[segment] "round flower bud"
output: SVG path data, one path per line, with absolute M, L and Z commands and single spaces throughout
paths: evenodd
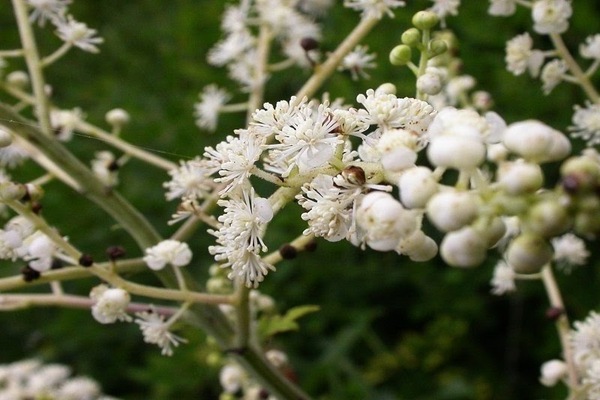
M 401 204 L 388 193 L 376 191 L 368 194 L 363 198 L 356 212 L 356 221 L 360 228 L 365 231 L 364 241 L 375 250 L 386 251 L 395 249 L 400 239 L 412 233 L 417 228 L 417 219 L 413 213 L 403 208 Z
M 409 236 L 401 240 L 396 250 L 400 254 L 406 254 L 412 261 L 421 262 L 427 261 L 435 257 L 438 251 L 437 243 L 431 238 L 425 235 L 423 231 L 419 229 L 417 229 Z
M 410 28 L 402 33 L 401 38 L 402 43 L 409 46 L 414 47 L 421 43 L 421 34 L 419 30 L 415 28 Z
M 563 233 L 571 227 L 569 216 L 565 208 L 554 199 L 549 199 L 538 202 L 531 208 L 523 222 L 526 227 L 533 232 L 539 235 L 547 238 L 559 235 Z
M 412 51 L 410 47 L 406 45 L 398 45 L 393 48 L 390 53 L 389 58 L 391 64 L 397 66 L 401 66 L 405 65 L 411 61 Z
M 309 37 L 305 37 L 300 40 L 300 45 L 304 50 L 308 52 L 308 51 L 315 50 L 319 48 L 319 43 L 315 38 Z
M 544 386 L 551 387 L 567 376 L 568 372 L 568 368 L 566 364 L 561 360 L 555 360 L 546 361 L 541 367 L 541 372 L 540 381 Z
M 396 94 L 397 90 L 395 85 L 391 83 L 387 82 L 382 84 L 375 90 L 375 94 L 377 95 L 382 94 Z
M 476 91 L 472 94 L 471 99 L 474 107 L 479 110 L 487 111 L 492 107 L 494 102 L 490 93 L 485 91 Z
M 481 264 L 486 258 L 487 243 L 483 239 L 480 232 L 469 226 L 449 233 L 444 238 L 440 246 L 440 252 L 441 256 L 446 263 L 452 266 L 466 268 L 475 267 Z
M 509 245 L 506 254 L 506 260 L 516 273 L 525 274 L 531 274 L 540 272 L 545 265 L 552 260 L 553 252 L 551 245 L 542 237 L 538 235 L 530 233 L 523 233 L 516 237 Z
M 572 157 L 563 162 L 560 168 L 560 171 L 563 181 L 568 180 L 576 182 L 576 192 L 594 189 L 600 177 L 600 168 L 597 161 L 587 156 L 579 156 L 575 157 Z
M 427 155 L 430 162 L 435 166 L 459 169 L 472 169 L 478 166 L 485 160 L 486 148 L 482 141 L 471 137 L 459 135 L 441 135 L 432 139 L 427 149 Z M 470 130 L 470 127 L 464 127 Z
M 441 54 L 445 53 L 448 49 L 448 47 L 447 43 L 443 40 L 437 39 L 432 39 L 428 44 L 428 49 L 430 57 L 434 57 Z
M 9 146 L 13 141 L 12 136 L 8 130 L 3 128 L 4 127 L 0 127 L 0 148 L 3 148 Z
M 13 71 L 6 76 L 6 81 L 8 85 L 19 88 L 25 88 L 29 83 L 29 77 L 27 73 L 23 71 Z
M 499 217 L 495 217 L 490 220 L 490 217 L 479 217 L 472 225 L 474 228 L 480 231 L 482 236 L 486 242 L 488 248 L 493 248 L 503 238 L 507 231 L 507 227 L 503 220 Z
M 507 148 L 503 144 L 499 143 L 496 143 L 488 145 L 487 150 L 487 160 L 492 162 L 498 164 L 503 161 L 505 161 L 508 157 L 509 152 Z
M 457 230 L 469 224 L 475 220 L 478 214 L 477 202 L 474 196 L 470 192 L 447 191 L 439 192 L 432 196 L 427 205 L 427 217 L 440 231 L 447 232 Z
M 407 131 L 402 129 L 391 129 L 385 131 L 377 143 L 376 147 L 381 155 L 380 161 L 384 169 L 388 172 L 398 172 L 413 166 L 417 159 L 417 154 L 415 150 L 416 144 L 416 140 L 414 135 Z
M 412 20 L 412 24 L 417 28 L 423 30 L 428 30 L 432 28 L 439 23 L 439 18 L 437 14 L 431 11 L 419 11 L 413 16 Z
M 105 116 L 106 122 L 112 126 L 121 127 L 125 125 L 129 122 L 130 118 L 129 114 L 124 110 L 120 108 L 116 108 L 107 112 Z
M 517 195 L 527 193 L 533 193 L 542 187 L 544 178 L 542 169 L 538 164 L 530 163 L 523 160 L 517 160 L 500 163 L 497 174 L 498 182 L 505 191 L 512 195 Z
M 596 212 L 581 212 L 576 214 L 574 222 L 574 230 L 578 235 L 583 236 L 596 236 L 600 231 L 600 213 Z
M 442 81 L 440 75 L 436 74 L 429 73 L 425 73 L 417 79 L 416 86 L 417 90 L 423 93 L 430 95 L 434 95 L 439 94 L 442 88 Z
M 432 171 L 426 167 L 414 167 L 408 169 L 403 172 L 399 179 L 398 186 L 400 190 L 400 199 L 404 206 L 410 209 L 417 208 L 424 208 L 432 195 L 436 193 L 438 189 L 438 183 L 434 177 Z
M 0 200 L 9 201 L 17 200 L 21 200 L 25 196 L 27 192 L 25 186 L 22 184 L 15 183 L 13 182 L 8 181 L 0 183 Z
M 503 135 L 503 143 L 509 150 L 532 162 L 542 162 L 557 161 L 565 157 L 569 154 L 571 149 L 570 144 L 563 134 L 536 120 L 527 120 L 508 125 Z

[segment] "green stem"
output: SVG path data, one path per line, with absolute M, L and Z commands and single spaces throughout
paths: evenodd
M 362 19 L 354 29 L 327 59 L 324 63 L 319 65 L 315 68 L 315 72 L 298 92 L 296 95 L 298 101 L 302 100 L 304 97 L 311 98 L 323 84 L 334 72 L 345 56 L 373 29 L 380 19 L 372 17 L 368 17 Z
M 27 6 L 23 0 L 12 0 L 16 20 L 20 36 L 26 63 L 28 68 L 32 84 L 35 100 L 36 112 L 42 132 L 47 136 L 51 136 L 52 131 L 50 121 L 50 114 L 49 105 L 45 90 L 45 80 L 42 71 L 43 67 L 41 62 L 32 28 L 30 24 L 27 12 Z
M 567 48 L 560 34 L 552 33 L 549 36 L 560 57 L 564 60 L 573 76 L 576 78 L 577 82 L 582 88 L 590 100 L 594 103 L 600 103 L 600 96 L 589 78 L 580 67 Z

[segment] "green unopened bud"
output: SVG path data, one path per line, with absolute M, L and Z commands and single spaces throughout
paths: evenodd
M 413 47 L 417 46 L 421 41 L 421 34 L 419 30 L 415 28 L 411 28 L 407 30 L 401 35 L 401 40 L 403 44 Z
M 389 57 L 392 65 L 401 66 L 406 64 L 411 61 L 412 52 L 410 47 L 406 45 L 399 45 L 394 47 L 390 53 Z
M 419 11 L 413 16 L 412 21 L 413 25 L 417 28 L 423 30 L 429 30 L 439 23 L 439 19 L 438 15 L 431 11 Z
M 591 213 L 589 212 L 581 212 L 576 215 L 574 223 L 574 229 L 575 233 L 581 236 L 586 237 L 595 237 L 600 231 L 600 214 L 596 212 Z
M 545 265 L 550 262 L 553 256 L 553 251 L 551 246 L 545 239 L 538 235 L 527 233 L 518 236 L 511 242 L 507 250 L 506 256 L 506 260 L 516 273 L 525 274 L 531 274 L 540 272 Z
M 533 232 L 546 238 L 556 236 L 568 230 L 571 224 L 567 211 L 557 200 L 549 199 L 540 202 L 534 205 L 530 210 L 524 222 L 527 227 Z
M 432 57 L 445 53 L 448 49 L 448 45 L 444 40 L 434 39 L 428 43 L 428 50 L 431 58 Z

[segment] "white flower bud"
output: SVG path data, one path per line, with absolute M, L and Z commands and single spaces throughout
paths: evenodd
M 417 138 L 408 131 L 401 129 L 391 129 L 385 131 L 377 143 L 376 147 L 382 156 L 380 162 L 385 170 L 391 172 L 399 172 L 414 165 L 418 156 L 415 151 Z
M 111 126 L 121 127 L 129 122 L 130 118 L 129 113 L 123 109 L 119 108 L 116 108 L 111 110 L 106 113 L 105 118 L 108 124 L 113 125 Z
M 424 208 L 431 196 L 437 192 L 438 188 L 438 183 L 434 177 L 432 171 L 426 167 L 416 167 L 405 170 L 399 179 L 398 186 L 400 190 L 400 199 L 404 206 L 410 209 L 417 208 Z
M 438 229 L 445 232 L 457 230 L 474 221 L 478 214 L 477 202 L 474 196 L 468 192 L 447 191 L 437 193 L 431 198 L 427 205 L 427 217 Z
M 440 74 L 430 73 L 425 73 L 417 79 L 416 86 L 417 90 L 423 93 L 430 95 L 434 95 L 439 94 L 442 88 L 442 80 Z
M 6 76 L 6 81 L 8 85 L 23 89 L 24 88 L 29 84 L 29 77 L 27 73 L 23 71 L 13 71 Z
M 570 228 L 570 220 L 566 209 L 557 200 L 549 199 L 537 203 L 531 208 L 523 222 L 526 227 L 531 231 L 539 235 L 547 238 L 559 235 L 563 233 Z
M 485 260 L 487 248 L 487 244 L 480 232 L 469 226 L 449 233 L 444 238 L 440 246 L 440 254 L 444 261 L 451 266 L 468 268 L 478 266 Z
M 461 169 L 472 169 L 478 166 L 485 160 L 486 148 L 480 137 L 474 137 L 471 135 L 441 135 L 432 139 L 427 150 L 428 159 L 434 166 Z M 465 130 L 469 130 L 476 134 L 479 134 L 474 128 L 465 126 Z
M 1 126 L 0 127 L 0 148 L 3 148 L 8 146 L 12 144 L 13 140 L 12 136 L 8 130 Z
M 405 238 L 402 238 L 396 250 L 399 254 L 407 255 L 412 261 L 421 262 L 427 261 L 435 257 L 438 251 L 437 243 L 431 238 L 425 235 L 423 231 L 417 228 L 412 234 Z
M 226 393 L 236 393 L 242 386 L 245 380 L 247 379 L 244 372 L 241 367 L 236 364 L 228 364 L 223 367 L 220 372 L 219 377 L 220 383 Z
M 511 151 L 532 162 L 544 162 L 557 161 L 566 157 L 571 152 L 571 145 L 567 138 L 560 132 L 536 120 L 527 120 L 511 124 L 504 132 L 503 139 L 504 145 Z
M 506 261 L 511 265 L 515 272 L 522 274 L 531 274 L 540 272 L 544 265 L 551 261 L 553 254 L 552 246 L 541 236 L 529 233 L 523 233 L 515 238 L 509 245 L 506 254 Z
M 375 94 L 396 94 L 397 90 L 395 85 L 391 83 L 387 82 L 382 84 L 375 90 Z
M 546 362 L 541 366 L 541 372 L 540 381 L 544 386 L 551 387 L 567 376 L 568 370 L 567 366 L 565 362 L 561 360 L 554 359 Z
M 151 270 L 159 270 L 165 267 L 165 265 L 170 264 L 176 267 L 181 267 L 187 265 L 191 261 L 192 253 L 187 243 L 180 242 L 175 240 L 165 240 L 150 248 L 146 249 L 146 255 L 143 259 Z
M 502 188 L 508 193 L 512 195 L 517 195 L 527 193 L 533 193 L 542 187 L 544 178 L 542 169 L 538 164 L 526 162 L 523 160 L 519 160 L 515 161 L 509 161 L 500 164 L 498 169 L 497 176 L 498 181 Z
M 401 204 L 388 193 L 380 192 L 371 192 L 364 197 L 356 212 L 356 220 L 359 227 L 365 231 L 365 241 L 373 250 L 386 251 L 395 249 L 400 239 L 412 233 L 417 228 L 417 220 L 413 212 L 404 209 Z

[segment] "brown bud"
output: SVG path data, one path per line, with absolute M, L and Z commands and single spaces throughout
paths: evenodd
M 319 43 L 316 39 L 309 37 L 305 37 L 300 40 L 300 44 L 303 49 L 308 52 L 309 51 L 314 50 L 319 48 Z
M 549 307 L 546 311 L 545 316 L 546 314 L 546 318 L 552 321 L 556 321 L 559 318 L 564 314 L 564 309 L 563 309 L 559 307 Z
M 84 267 L 88 267 L 93 265 L 94 261 L 91 255 L 87 254 L 82 254 L 79 259 L 78 261 L 79 265 L 83 266 Z
M 26 266 L 22 268 L 21 273 L 22 277 L 25 282 L 31 282 L 39 278 L 40 278 L 41 274 L 39 271 L 33 269 L 28 265 L 26 265 Z
M 283 259 L 293 259 L 297 257 L 297 250 L 295 247 L 288 243 L 286 243 L 279 248 L 279 252 Z
M 110 260 L 115 260 L 119 258 L 121 258 L 126 255 L 124 248 L 120 246 L 112 246 L 108 248 L 107 247 L 106 253 Z

